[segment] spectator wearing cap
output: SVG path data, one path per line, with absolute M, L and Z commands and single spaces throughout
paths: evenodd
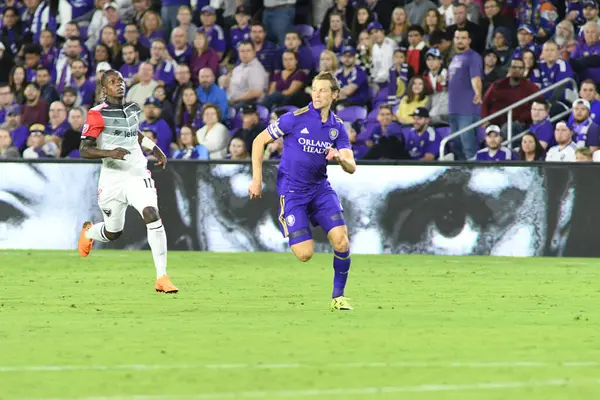
M 198 28 L 192 21 L 193 16 L 192 15 L 192 11 L 190 5 L 181 5 L 178 10 L 177 16 L 178 26 L 184 29 L 187 34 L 188 43 L 192 44 L 196 33 Z
M 339 106 L 362 105 L 366 103 L 369 97 L 369 89 L 368 76 L 362 67 L 356 65 L 356 51 L 354 47 L 348 46 L 343 49 L 341 57 L 342 67 L 337 71 L 336 76 L 340 84 L 341 89 L 338 96 L 337 105 Z
M 422 161 L 434 161 L 439 157 L 439 153 L 441 137 L 433 127 L 429 126 L 431 120 L 429 112 L 425 107 L 417 107 L 411 115 L 413 119 L 412 128 L 405 133 L 404 141 L 406 149 L 411 159 Z
M 59 153 L 59 149 L 56 143 L 46 140 L 45 129 L 42 124 L 32 124 L 30 128 L 30 135 L 27 143 L 29 147 L 23 151 L 23 158 L 27 159 L 48 158 L 53 158 L 57 157 Z
M 369 160 L 388 159 L 408 159 L 409 157 L 405 147 L 401 126 L 393 120 L 393 112 L 391 106 L 384 104 L 379 107 L 377 117 L 378 125 L 375 126 L 372 131 L 366 130 L 360 133 L 356 139 L 355 146 L 366 145 L 369 149 L 362 158 Z
M 206 147 L 199 144 L 195 133 L 196 129 L 188 125 L 184 125 L 181 130 L 177 143 L 178 150 L 174 151 L 173 157 L 174 159 L 197 160 L 209 160 L 209 153 Z
M 600 20 L 598 8 L 598 3 L 594 0 L 583 0 L 582 4 L 583 10 L 582 9 L 583 19 L 583 23 L 579 24 L 579 26 L 582 26 L 589 22 L 594 23 L 600 25 Z M 578 37 L 582 38 L 584 34 L 582 29 L 580 29 Z
M 238 49 L 241 62 L 225 77 L 220 78 L 221 86 L 227 89 L 227 93 L 230 105 L 237 109 L 250 102 L 254 102 L 263 97 L 266 90 L 268 76 L 262 64 L 256 59 L 254 48 L 251 42 L 240 42 Z
M 511 32 L 507 28 L 503 27 L 495 28 L 494 34 L 492 50 L 497 54 L 499 61 L 499 65 L 505 69 L 508 69 L 513 52 L 512 43 Z
M 68 115 L 66 107 L 61 101 L 55 101 L 50 105 L 49 114 L 49 121 L 46 128 L 46 133 L 51 136 L 52 140 L 59 145 L 65 133 L 70 127 L 67 117 Z
M 429 109 L 431 106 L 431 100 L 426 90 L 426 84 L 424 78 L 419 75 L 415 75 L 409 82 L 406 94 L 400 102 L 396 115 L 397 118 L 400 123 L 406 125 L 411 125 L 413 122 L 412 115 L 416 109 L 421 107 Z
M 329 31 L 330 17 L 331 14 L 336 13 L 342 16 L 343 24 L 347 27 L 351 27 L 353 22 L 354 16 L 355 11 L 352 2 L 345 0 L 335 0 L 333 4 L 326 12 L 321 20 L 320 29 L 320 35 L 321 43 L 325 43 L 326 37 Z
M 190 0 L 161 0 L 161 16 L 164 28 L 167 34 L 171 33 L 173 29 L 178 26 L 178 15 L 181 7 L 184 6 L 190 7 L 191 4 Z M 191 12 L 190 14 L 190 20 L 191 18 Z
M 515 160 L 516 156 L 509 148 L 502 146 L 502 133 L 500 127 L 496 125 L 489 125 L 486 129 L 486 134 L 485 141 L 487 147 L 478 151 L 476 155 L 476 161 L 500 162 L 505 161 Z
M 252 144 L 254 140 L 266 127 L 261 121 L 257 111 L 256 105 L 252 104 L 247 104 L 240 110 L 242 123 L 242 127 L 234 133 L 234 138 L 238 138 L 242 140 L 251 154 L 252 151 Z
M 427 51 L 426 56 L 426 64 L 427 68 L 423 75 L 425 82 L 427 94 L 429 93 L 431 100 L 431 107 L 429 113 L 431 118 L 436 122 L 447 121 L 448 111 L 448 92 L 447 88 L 448 78 L 448 72 L 446 68 L 443 68 L 441 51 L 432 48 Z
M 529 128 L 529 131 L 535 135 L 544 149 L 546 150 L 554 145 L 554 128 L 549 118 L 550 107 L 550 103 L 543 99 L 535 99 L 531 107 L 531 115 L 532 123 Z
M 414 70 L 406 61 L 406 47 L 398 47 L 394 52 L 393 59 L 394 63 L 389 72 L 388 103 L 393 105 L 398 104 L 401 99 L 405 95 L 408 82 L 414 75 Z
M 132 101 L 138 104 L 145 104 L 146 99 L 152 96 L 154 89 L 158 86 L 158 82 L 153 79 L 154 74 L 152 65 L 145 62 L 141 64 L 138 72 L 140 81 L 129 89 L 126 96 L 126 101 Z M 144 120 L 144 116 L 143 113 L 140 117 L 140 121 Z
M 408 20 L 414 23 L 420 23 L 424 18 L 428 10 L 433 9 L 437 9 L 437 5 L 429 0 L 414 0 L 406 5 L 405 9 L 408 17 Z
M 545 161 L 552 162 L 576 162 L 576 153 L 577 147 L 573 140 L 573 133 L 569 127 L 565 122 L 561 121 L 556 124 L 557 125 L 553 133 L 556 145 L 551 147 L 547 152 L 545 159 Z
M 296 0 L 264 0 L 264 7 L 262 21 L 263 25 L 269 27 L 268 33 L 268 37 L 270 41 L 281 46 L 284 44 L 286 33 L 288 28 L 293 25 L 295 13 Z
M 140 31 L 138 27 L 135 23 L 130 23 L 125 26 L 124 34 L 125 44 L 130 44 L 134 46 L 136 51 L 139 55 L 139 60 L 146 60 L 150 57 L 150 53 L 148 47 L 144 46 L 140 41 Z M 123 46 L 120 51 L 117 57 L 122 59 Z
M 538 41 L 544 41 L 551 37 L 554 33 L 555 28 L 558 21 L 558 14 L 556 8 L 550 0 L 534 0 L 530 1 L 526 0 L 513 0 L 513 5 L 516 5 L 517 19 L 520 24 L 524 24 L 531 28 Z
M 559 58 L 559 49 L 557 44 L 553 40 L 549 40 L 543 45 L 542 56 L 542 60 L 538 63 L 538 67 L 540 74 L 539 79 L 531 79 L 542 89 L 546 88 L 567 78 L 574 78 L 574 73 L 569 62 L 563 60 Z M 565 99 L 565 89 L 572 89 L 572 85 L 570 84 L 543 94 L 551 103 Z
M 570 123 L 570 127 L 574 134 L 577 147 L 589 147 L 594 152 L 600 148 L 600 127 L 598 124 L 594 123 L 590 115 L 590 104 L 587 100 L 581 99 L 577 99 L 573 104 L 573 110 L 572 114 L 573 118 Z
M 535 32 L 532 27 L 526 24 L 521 24 L 518 28 L 517 35 L 517 39 L 518 45 L 515 49 L 512 54 L 512 58 L 523 58 L 523 51 L 529 50 L 533 52 L 536 56 L 537 59 L 541 53 L 541 46 L 534 42 Z
M 9 131 L 14 145 L 21 153 L 26 147 L 27 139 L 29 135 L 29 131 L 28 127 L 21 124 L 21 117 L 20 112 L 21 106 L 15 104 L 8 107 L 6 113 L 6 121 L 2 124 L 1 128 L 5 129 Z
M 586 100 L 590 103 L 590 116 L 595 123 L 600 125 L 600 100 L 598 99 L 598 95 L 595 83 L 591 80 L 584 80 L 581 84 L 580 88 L 579 93 L 580 98 Z M 571 124 L 573 120 L 573 114 L 569 118 L 569 124 Z
M 499 58 L 496 52 L 492 49 L 489 49 L 484 52 L 483 57 L 483 93 L 487 92 L 492 83 L 506 75 L 504 68 L 499 64 Z
M 36 81 L 40 87 L 41 93 L 41 98 L 49 104 L 59 99 L 59 95 L 57 90 L 55 86 L 51 83 L 51 79 L 50 72 L 48 68 L 40 65 L 36 72 Z
M 71 81 L 71 77 L 72 73 L 71 64 L 74 60 L 79 59 L 83 50 L 80 39 L 76 38 L 71 38 L 66 40 L 64 47 L 64 53 L 60 54 L 57 60 L 52 76 L 58 91 L 61 92 Z
M 35 81 L 37 68 L 40 64 L 41 54 L 41 47 L 37 44 L 29 44 L 24 47 L 23 51 L 26 71 L 26 81 Z
M 198 74 L 201 69 L 206 68 L 210 68 L 215 76 L 219 76 L 219 56 L 213 48 L 209 47 L 206 35 L 204 32 L 197 32 L 194 41 L 194 50 L 190 66 L 192 76 L 195 84 L 197 84 Z
M 147 63 L 153 66 L 154 74 L 154 80 L 160 85 L 164 85 L 171 90 L 175 87 L 175 69 L 177 65 L 170 56 L 165 42 L 161 39 L 153 39 L 150 50 L 151 56 Z
M 486 37 L 485 48 L 490 50 L 494 45 L 494 40 L 495 30 L 501 27 L 505 28 L 510 32 L 514 32 L 515 28 L 514 22 L 514 18 L 504 17 L 501 12 L 500 0 L 486 0 L 484 3 L 484 12 L 485 16 L 481 22 L 482 31 L 485 33 Z M 512 43 L 515 38 L 510 38 Z
M 227 46 L 225 34 L 222 28 L 216 24 L 216 13 L 215 9 L 208 5 L 201 8 L 201 18 L 202 26 L 198 27 L 198 32 L 204 32 L 208 40 L 208 45 L 216 51 L 221 61 L 225 53 Z
M 470 48 L 471 42 L 470 33 L 465 29 L 457 29 L 454 34 L 454 42 L 456 53 L 449 67 L 448 91 L 449 103 L 449 118 L 452 132 L 455 133 L 471 125 L 480 119 L 481 113 L 482 89 L 482 81 L 483 69 L 481 56 Z M 455 151 L 457 159 L 464 160 L 473 158 L 478 150 L 476 131 L 470 130 L 463 133 L 456 141 Z
M 294 104 L 293 98 L 297 94 L 304 88 L 307 76 L 303 70 L 299 69 L 297 55 L 294 51 L 286 51 L 282 54 L 283 64 L 283 69 L 274 73 L 271 77 L 271 80 L 267 94 L 260 103 L 270 110 L 277 106 Z
M 193 47 L 187 41 L 187 34 L 185 30 L 180 27 L 175 27 L 171 32 L 171 44 L 169 44 L 168 49 L 170 55 L 173 60 L 178 64 L 189 64 L 191 60 L 193 53 Z
M 571 53 L 571 58 L 580 61 L 585 61 L 585 59 L 592 55 L 600 55 L 600 26 L 595 23 L 587 23 L 583 26 L 584 38 L 583 42 L 578 43 L 575 50 Z M 583 70 L 578 72 L 579 78 L 583 80 L 590 79 L 595 82 L 600 82 L 600 67 L 588 67 Z
M 238 5 L 235 10 L 235 18 L 236 24 L 232 26 L 229 32 L 229 37 L 230 49 L 226 58 L 230 64 L 235 65 L 239 59 L 237 52 L 237 45 L 242 41 L 249 41 L 251 38 L 250 16 L 248 11 L 244 5 Z
M 107 23 L 102 29 L 108 26 L 113 28 L 116 34 L 116 39 L 119 43 L 123 43 L 125 41 L 124 37 L 124 33 L 126 26 L 120 19 L 118 11 L 118 4 L 112 2 L 104 5 L 104 13 Z M 119 53 L 117 51 L 115 54 Z
M 485 94 L 482 106 L 482 117 L 487 117 L 539 91 L 538 86 L 523 76 L 524 62 L 520 59 L 512 59 L 508 77 L 504 78 L 493 83 Z M 531 105 L 533 101 L 531 101 L 513 109 L 513 133 L 517 130 L 522 130 L 531 123 Z M 489 122 L 501 126 L 507 122 L 507 114 L 502 114 Z
M 222 120 L 227 117 L 228 109 L 228 104 L 227 93 L 221 88 L 215 84 L 215 77 L 212 71 L 208 68 L 204 68 L 198 73 L 199 85 L 196 92 L 199 100 L 203 105 L 208 103 L 217 105 L 219 109 Z
M 161 118 L 161 101 L 154 97 L 150 97 L 145 100 L 143 112 L 145 117 L 143 122 L 139 125 L 141 130 L 148 128 L 155 132 L 156 136 L 156 142 L 159 148 L 164 152 L 167 157 L 170 157 L 171 151 L 171 144 L 174 138 L 172 130 L 165 120 Z
M 69 111 L 75 107 L 77 107 L 78 97 L 78 92 L 76 88 L 72 86 L 67 86 L 61 95 L 60 99 L 67 108 L 68 112 Z
M 151 48 L 151 44 L 154 39 L 161 39 L 165 42 L 167 38 L 166 34 L 162 28 L 162 22 L 160 16 L 155 12 L 151 10 L 147 10 L 142 16 L 140 25 L 141 29 L 141 34 L 139 39 L 140 43 L 147 48 Z
M 309 74 L 313 67 L 313 62 L 311 50 L 306 46 L 302 45 L 302 41 L 300 35 L 294 30 L 289 30 L 285 36 L 284 47 L 278 51 L 275 62 L 275 70 L 277 71 L 282 69 L 282 56 L 284 51 L 294 51 L 297 55 L 298 63 L 298 67 L 307 74 Z
M 408 40 L 409 46 L 407 52 L 407 63 L 412 67 L 416 74 L 423 74 L 426 68 L 425 55 L 429 49 L 426 44 L 424 38 L 424 29 L 419 25 L 413 25 L 408 28 Z
M 85 119 L 85 110 L 79 106 L 70 110 L 68 114 L 68 120 L 69 128 L 64 133 L 60 148 L 61 150 L 59 158 L 80 158 L 79 150 L 81 139 L 81 131 L 82 131 Z
M 480 26 L 473 22 L 468 20 L 468 7 L 464 4 L 456 4 L 454 7 L 454 12 L 455 24 L 447 28 L 447 32 L 450 37 L 455 37 L 455 32 L 460 29 L 468 31 L 472 42 L 470 46 L 473 50 L 480 54 L 484 51 L 485 48 L 486 32 L 483 32 Z
M 266 71 L 270 73 L 274 71 L 275 67 L 275 56 L 278 52 L 277 46 L 266 39 L 266 32 L 265 28 L 261 23 L 253 22 L 250 29 L 250 39 L 253 44 L 254 45 L 257 59 L 261 62 Z M 236 51 L 237 53 L 237 46 Z
M 325 43 L 327 49 L 333 52 L 337 55 L 341 54 L 342 49 L 346 46 L 354 45 L 351 32 L 344 24 L 343 15 L 339 13 L 332 13 L 330 16 L 329 30 L 326 35 L 324 45 Z
M 87 79 L 88 69 L 87 65 L 81 60 L 74 60 L 71 64 L 71 79 L 68 85 L 77 89 L 79 98 L 81 99 L 80 105 L 88 109 L 89 109 L 93 106 L 96 88 L 95 84 Z
M 1 40 L 7 50 L 14 56 L 16 56 L 20 50 L 24 42 L 23 31 L 18 11 L 15 7 L 5 7 L 2 16 L 2 26 L 0 33 Z
M 10 159 L 21 158 L 20 151 L 14 145 L 10 133 L 6 129 L 0 128 L 0 159 Z
M 202 103 L 199 102 L 196 91 L 197 90 L 190 84 L 181 90 L 181 103 L 178 104 L 176 112 L 175 123 L 176 129 L 180 129 L 183 125 L 189 125 L 193 127 L 197 130 L 203 125 L 201 109 L 202 111 Z
M 47 30 L 42 30 L 40 37 L 41 55 L 40 64 L 46 67 L 51 71 L 57 59 L 58 55 L 58 50 L 55 44 L 54 32 Z
M 137 75 L 140 65 L 139 54 L 136 49 L 134 45 L 130 44 L 126 44 L 121 48 L 122 61 L 123 63 L 119 69 L 125 81 L 128 88 L 135 84 L 137 80 Z
M 231 138 L 231 136 L 228 130 L 224 125 L 220 123 L 221 117 L 219 109 L 216 105 L 208 103 L 203 106 L 202 110 L 202 114 L 204 126 L 196 132 L 198 143 L 206 147 L 210 154 L 210 159 L 222 159 L 226 156 L 229 142 Z
M 39 85 L 35 82 L 31 82 L 26 85 L 24 94 L 25 96 L 25 103 L 21 109 L 21 120 L 24 125 L 29 126 L 36 123 L 44 125 L 48 123 L 48 114 L 49 104 L 40 98 L 41 93 Z
M 373 22 L 369 24 L 367 29 L 371 37 L 373 43 L 372 48 L 372 64 L 371 75 L 373 82 L 382 85 L 387 84 L 389 79 L 389 71 L 394 63 L 394 50 L 396 49 L 397 45 L 395 41 L 385 36 L 385 33 L 382 25 L 378 22 Z

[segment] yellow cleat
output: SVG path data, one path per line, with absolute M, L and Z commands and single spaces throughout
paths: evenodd
M 353 309 L 349 303 L 349 299 L 343 296 L 340 296 L 332 299 L 331 308 L 332 311 L 339 310 L 353 310 Z

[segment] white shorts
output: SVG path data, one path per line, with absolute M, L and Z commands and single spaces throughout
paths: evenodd
M 158 208 L 157 192 L 150 171 L 148 171 L 147 177 L 139 176 L 102 176 L 100 177 L 98 189 L 98 204 L 102 212 L 104 219 L 106 232 L 121 232 L 124 228 L 126 211 L 129 205 L 133 206 L 143 218 L 143 210 L 148 207 Z

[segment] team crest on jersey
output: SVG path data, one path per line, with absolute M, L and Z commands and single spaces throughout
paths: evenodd
M 89 124 L 84 124 L 82 130 L 82 135 L 86 134 L 88 132 L 89 128 Z
M 110 217 L 112 213 L 113 212 L 109 209 L 102 209 L 102 211 L 107 215 L 105 216 Z
M 339 135 L 339 131 L 336 129 L 331 129 L 329 133 L 329 136 L 331 140 L 335 140 L 338 136 Z
M 286 219 L 287 225 L 289 226 L 293 226 L 295 223 L 295 216 L 293 215 L 289 215 Z

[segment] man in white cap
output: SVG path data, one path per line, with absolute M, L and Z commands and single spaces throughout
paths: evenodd
M 502 146 L 501 128 L 497 125 L 489 125 L 486 130 L 486 142 L 487 148 L 478 151 L 476 155 L 476 160 L 479 161 L 499 162 L 513 160 L 517 159 L 510 149 Z
M 556 124 L 554 135 L 557 145 L 550 148 L 547 153 L 545 160 L 551 162 L 576 162 L 576 153 L 577 147 L 573 141 L 573 132 L 565 122 L 561 121 Z
M 589 147 L 592 152 L 594 152 L 600 148 L 600 126 L 594 122 L 590 116 L 591 104 L 586 100 L 581 98 L 573 101 L 573 110 L 572 115 L 573 119 L 570 125 L 570 127 L 574 134 L 574 140 L 578 148 L 585 147 Z

